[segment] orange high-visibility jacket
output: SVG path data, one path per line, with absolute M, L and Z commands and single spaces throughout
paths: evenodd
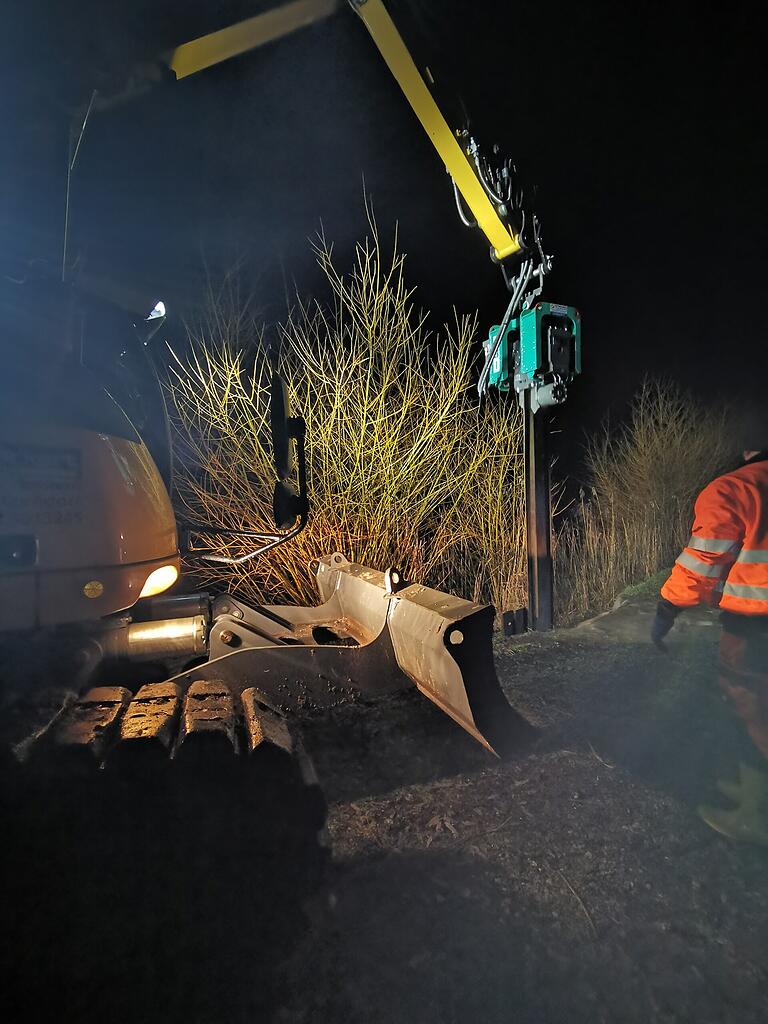
M 662 597 L 682 609 L 703 603 L 718 605 L 724 610 L 745 615 L 768 615 L 768 455 L 762 454 L 734 471 L 719 477 L 706 486 L 695 503 L 695 517 L 690 540 L 678 558 L 671 575 L 660 591 Z

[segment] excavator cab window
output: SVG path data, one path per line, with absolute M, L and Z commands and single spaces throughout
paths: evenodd
M 83 338 L 83 362 L 98 378 L 109 393 L 125 412 L 149 449 L 169 491 L 172 484 L 172 456 L 170 426 L 165 396 L 150 354 L 149 339 L 153 320 L 141 318 L 137 329 L 130 314 L 108 303 L 90 299 L 83 306 L 84 321 Z M 162 323 L 162 315 L 153 321 Z
M 4 365 L 3 401 L 38 402 L 46 419 L 137 441 L 142 439 L 150 451 L 168 487 L 171 483 L 172 465 L 169 419 L 162 390 L 146 346 L 136 331 L 129 314 L 115 306 L 78 292 L 75 288 L 50 279 L 18 278 L 0 277 L 0 348 Z

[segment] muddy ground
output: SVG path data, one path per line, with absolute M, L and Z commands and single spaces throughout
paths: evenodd
M 124 853 L 101 837 L 71 841 L 64 851 L 55 836 L 36 864 L 21 870 L 21 839 L 5 830 L 3 989 L 7 1020 L 181 1020 L 203 1024 L 272 1020 L 287 1024 L 507 1022 L 761 1022 L 768 1020 L 768 851 L 731 844 L 708 830 L 694 814 L 698 802 L 721 800 L 713 786 L 717 777 L 733 777 L 742 739 L 716 688 L 714 663 L 717 629 L 714 619 L 699 613 L 682 621 L 665 656 L 645 641 L 652 605 L 638 600 L 574 630 L 496 641 L 496 666 L 509 700 L 541 730 L 536 745 L 508 764 L 496 761 L 414 691 L 338 710 L 308 722 L 305 737 L 328 796 L 333 857 L 327 884 L 308 918 L 270 919 L 258 897 L 276 883 L 249 855 L 248 831 L 227 826 L 238 806 L 225 800 L 203 829 L 194 822 Z M 117 879 L 140 878 L 144 913 L 141 927 L 126 912 L 130 883 L 116 903 Z M 30 880 L 61 872 L 61 884 L 30 885 Z

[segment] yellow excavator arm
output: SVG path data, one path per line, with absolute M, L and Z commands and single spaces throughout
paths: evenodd
M 169 54 L 167 64 L 179 80 L 285 36 L 297 30 L 328 17 L 338 9 L 340 0 L 293 0 L 281 6 L 183 44 Z
M 496 259 L 501 261 L 522 250 L 520 239 L 510 232 L 485 191 L 467 155 L 444 118 L 395 25 L 381 0 L 351 0 L 352 5 L 361 18 L 390 70 L 441 158 L 479 227 L 488 239 Z
M 444 118 L 395 25 L 381 0 L 350 0 L 351 5 L 362 20 L 390 70 L 442 160 L 477 224 L 489 241 L 495 258 L 500 261 L 522 250 L 521 240 L 505 224 L 483 186 L 471 161 Z M 294 0 L 286 4 L 181 45 L 168 55 L 167 64 L 178 80 L 282 37 L 331 15 L 339 6 L 338 0 Z

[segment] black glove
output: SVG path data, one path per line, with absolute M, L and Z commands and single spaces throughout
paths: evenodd
M 662 642 L 674 625 L 675 620 L 681 609 L 662 598 L 658 603 L 655 616 L 651 628 L 651 640 L 658 646 L 662 646 Z

